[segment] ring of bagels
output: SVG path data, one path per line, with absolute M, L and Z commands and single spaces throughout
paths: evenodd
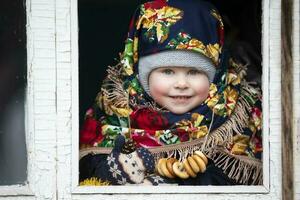
M 189 156 L 184 160 L 181 162 L 179 161 L 175 158 L 163 158 L 159 159 L 156 166 L 156 170 L 159 175 L 165 177 L 172 179 L 177 178 L 186 179 L 190 177 L 194 178 L 196 177 L 198 173 L 203 173 L 205 172 L 208 161 L 207 157 L 200 151 L 195 151 L 193 155 Z

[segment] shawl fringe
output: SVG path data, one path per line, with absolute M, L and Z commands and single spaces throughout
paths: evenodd
M 256 159 L 250 159 L 244 156 L 234 155 L 227 151 L 222 148 L 214 148 L 213 151 L 208 152 L 207 156 L 212 159 L 217 167 L 221 168 L 228 177 L 234 180 L 239 184 L 248 185 L 262 185 L 263 183 L 263 174 L 262 163 L 260 160 Z
M 123 83 L 121 77 L 120 79 L 121 73 L 121 63 L 118 64 L 114 66 L 109 66 L 107 70 L 107 76 L 102 85 L 104 86 L 105 84 L 105 87 L 101 87 L 101 91 L 97 94 L 96 101 L 99 107 L 103 109 L 104 108 L 106 113 L 111 114 L 113 113 L 113 110 L 108 110 L 108 106 L 104 106 L 107 105 L 113 105 L 118 108 L 129 108 L 128 99 L 129 99 L 129 95 L 123 88 Z M 103 89 L 103 88 L 107 88 L 108 89 Z

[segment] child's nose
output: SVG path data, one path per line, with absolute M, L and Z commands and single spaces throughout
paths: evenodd
M 180 76 L 176 77 L 175 89 L 176 88 L 180 89 L 184 89 L 188 88 L 188 82 L 186 78 L 187 77 L 181 76 Z

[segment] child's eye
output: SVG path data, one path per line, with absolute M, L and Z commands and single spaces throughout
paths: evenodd
M 188 74 L 193 75 L 201 74 L 202 72 L 196 69 L 191 69 L 193 70 L 189 70 L 188 73 Z
M 175 72 L 173 70 L 169 69 L 164 69 L 163 68 L 162 73 L 169 75 L 173 74 Z

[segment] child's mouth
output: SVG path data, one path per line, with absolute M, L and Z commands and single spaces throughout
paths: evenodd
M 190 96 L 170 96 L 171 98 L 176 99 L 188 99 L 192 97 Z
M 177 103 L 187 103 L 191 97 L 192 96 L 169 96 Z

